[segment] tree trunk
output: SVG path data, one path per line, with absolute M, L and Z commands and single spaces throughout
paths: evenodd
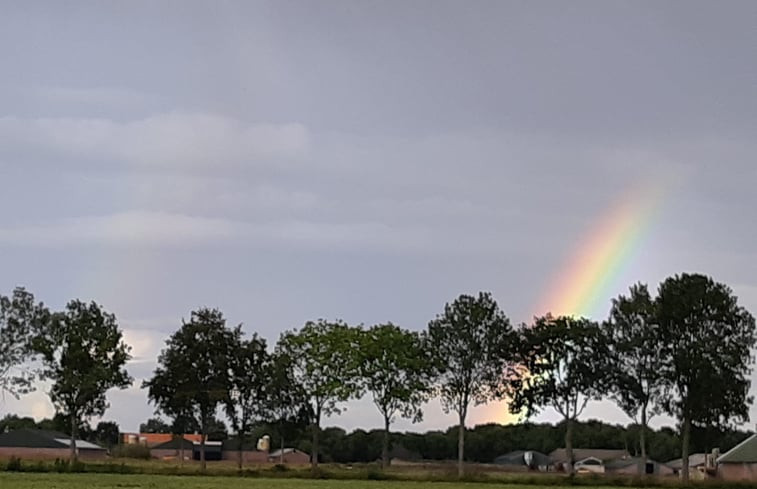
M 181 434 L 180 436 L 179 434 L 180 452 L 180 466 L 182 466 L 183 468 L 185 454 L 184 453 L 184 439 L 185 441 L 183 434 Z
M 238 469 L 241 471 L 243 467 L 243 447 L 244 437 L 240 436 L 239 435 L 238 454 Z
M 647 461 L 646 442 L 647 418 L 646 405 L 643 405 L 641 412 L 641 423 L 640 438 L 641 464 L 639 468 L 639 475 L 646 476 L 646 465 Z
M 70 463 L 72 464 L 77 461 L 76 438 L 77 431 L 77 427 L 76 418 L 74 414 L 70 414 L 70 426 L 71 430 L 70 441 Z
M 458 443 L 458 477 L 461 478 L 464 476 L 464 447 L 465 425 L 465 414 L 464 412 L 459 415 Z
M 572 418 L 568 417 L 566 419 L 565 448 L 566 448 L 567 466 L 566 468 L 569 475 L 572 476 L 574 475 L 574 459 L 572 443 L 573 426 L 573 422 Z
M 318 453 L 319 445 L 318 447 L 319 440 L 320 422 L 321 410 L 320 406 L 316 409 L 316 414 L 313 426 L 312 452 L 311 459 L 311 469 L 317 469 L 318 465 Z
M 284 465 L 284 452 L 285 446 L 284 437 L 282 433 L 281 437 L 280 450 L 280 464 Z M 283 429 L 282 432 L 283 434 Z
M 203 422 L 201 430 L 200 454 L 201 470 L 204 473 L 206 469 L 205 448 L 206 434 L 205 435 L 206 429 L 206 424 L 207 423 Z
M 682 466 L 681 479 L 683 483 L 688 483 L 689 479 L 689 451 L 691 420 L 688 415 L 684 415 L 683 424 L 682 449 Z
M 384 419 L 385 424 L 385 428 L 383 436 L 382 453 L 382 468 L 384 469 L 388 468 L 390 464 L 389 457 L 389 448 L 390 420 L 388 416 L 385 416 Z

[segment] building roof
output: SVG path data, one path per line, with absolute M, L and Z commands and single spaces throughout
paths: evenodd
M 629 458 L 612 460 L 605 464 L 606 469 L 619 469 L 638 464 L 643 463 L 652 463 L 656 465 L 666 465 L 658 462 L 649 458 L 645 461 L 640 457 L 631 457 Z
M 724 454 L 720 456 L 717 460 L 718 463 L 757 463 L 757 434 L 754 434 Z
M 592 457 L 600 460 L 606 462 L 613 460 L 631 457 L 627 450 L 617 449 L 582 449 L 573 449 L 573 454 L 574 462 Z M 552 461 L 557 463 L 569 461 L 568 460 L 565 448 L 560 448 L 551 452 L 549 456 Z
M 54 431 L 31 429 L 20 429 L 0 434 L 0 447 L 37 448 L 45 448 L 58 449 L 70 447 L 70 437 L 66 434 Z M 75 441 L 77 449 L 82 450 L 105 450 L 105 448 L 83 440 L 77 439 Z
M 706 461 L 706 453 L 695 453 L 689 455 L 689 467 L 696 467 L 700 466 L 705 465 Z M 674 469 L 680 470 L 683 465 L 682 458 L 676 459 L 665 463 L 670 467 Z
M 182 448 L 182 447 L 186 450 L 192 450 L 194 446 L 193 442 L 185 438 L 175 437 L 175 438 L 159 444 L 152 446 L 151 449 L 159 450 L 174 449 L 178 450 Z
M 166 443 L 174 439 L 175 435 L 170 433 L 123 433 L 124 438 L 130 435 L 135 436 L 140 443 L 143 443 L 150 447 Z M 184 434 L 183 437 L 190 441 L 195 441 L 199 442 L 201 439 L 201 434 Z
M 530 459 L 531 466 L 540 466 L 551 465 L 551 459 L 546 455 L 537 451 L 516 450 L 499 456 L 494 459 L 493 463 L 499 465 L 510 465 L 525 466 L 529 465 L 526 459 Z
M 302 453 L 306 455 L 305 453 L 294 448 L 284 448 L 283 451 L 284 455 L 292 453 Z M 276 451 L 270 452 L 269 457 L 280 457 L 281 455 L 281 449 L 277 449 Z

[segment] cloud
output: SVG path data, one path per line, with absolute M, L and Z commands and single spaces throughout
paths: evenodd
M 118 163 L 138 167 L 148 167 L 186 169 L 192 168 L 217 169 L 231 166 L 258 165 L 301 157 L 307 152 L 310 142 L 309 130 L 300 124 L 248 124 L 233 118 L 204 113 L 169 112 L 126 122 L 95 118 L 41 118 L 27 119 L 12 117 L 0 117 L 0 142 L 5 161 L 37 160 L 43 158 L 83 160 L 100 164 Z
M 286 245 L 310 248 L 351 248 L 356 247 L 401 249 L 422 249 L 425 242 L 423 230 L 409 227 L 399 228 L 376 222 L 337 223 L 297 221 L 254 222 L 221 218 L 211 218 L 161 212 L 139 211 L 131 211 L 108 215 L 62 219 L 48 224 L 0 229 L 0 244 L 20 246 L 54 247 L 59 246 L 120 246 L 125 247 L 142 246 L 179 247 L 246 245 L 274 246 Z

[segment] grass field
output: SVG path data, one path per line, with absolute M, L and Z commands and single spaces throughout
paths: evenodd
M 492 483 L 476 483 L 393 481 L 331 480 L 283 479 L 218 477 L 145 475 L 141 474 L 126 475 L 118 474 L 78 474 L 22 473 L 0 472 L 0 488 L 5 489 L 117 489 L 129 488 L 138 489 L 333 489 L 449 489 L 459 487 L 469 489 L 492 489 Z M 540 486 L 511 484 L 503 485 L 496 486 L 511 489 L 538 489 Z M 593 489 L 602 489 L 600 485 Z M 560 486 L 549 486 L 553 488 Z

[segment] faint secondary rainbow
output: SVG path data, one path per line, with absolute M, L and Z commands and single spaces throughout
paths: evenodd
M 599 220 L 590 230 L 585 240 L 579 244 L 577 250 L 566 264 L 553 278 L 551 287 L 536 309 L 536 314 L 541 315 L 549 312 L 555 315 L 571 315 L 591 317 L 598 320 L 605 313 L 604 306 L 608 309 L 616 282 L 630 263 L 635 253 L 639 248 L 653 222 L 661 203 L 663 192 L 660 184 L 651 183 L 634 189 L 626 194 L 603 214 Z

